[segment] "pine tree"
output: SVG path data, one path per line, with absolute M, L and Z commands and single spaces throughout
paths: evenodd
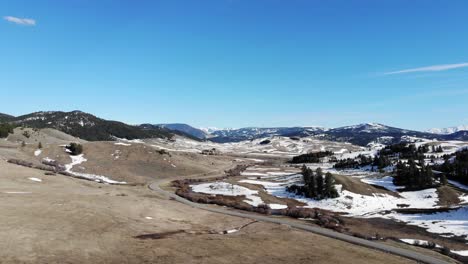
M 313 198 L 317 197 L 317 178 L 314 176 L 312 176 L 310 181 L 307 186 L 307 194 L 306 196 L 310 197 L 308 198 Z
M 334 180 L 333 175 L 329 172 L 327 172 L 325 178 L 325 191 L 324 196 L 330 198 L 335 198 L 339 196 L 339 195 L 334 185 Z
M 317 191 L 317 195 L 318 199 L 322 199 L 324 196 L 324 183 L 323 172 L 321 168 L 318 168 L 316 171 L 316 176 L 317 188 L 316 186 Z
M 448 183 L 447 179 L 445 175 L 446 174 L 441 174 L 440 179 L 440 183 L 443 185 L 447 185 Z

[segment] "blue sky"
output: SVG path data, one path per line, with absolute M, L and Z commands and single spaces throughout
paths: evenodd
M 100 0 L 10 1 L 0 0 L 1 17 L 0 26 L 0 84 L 2 95 L 1 112 L 18 115 L 41 110 L 82 110 L 104 118 L 134 123 L 184 122 L 197 126 L 227 127 L 317 125 L 331 127 L 366 122 L 376 122 L 413 129 L 423 129 L 468 124 L 468 28 L 468 1 L 390 0 L 386 1 L 240 0 L 200 0 L 132 1 Z

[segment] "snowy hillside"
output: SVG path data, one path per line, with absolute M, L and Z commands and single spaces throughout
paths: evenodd
M 461 131 L 468 131 L 468 125 L 460 125 L 460 126 L 445 128 L 434 128 L 427 130 L 427 132 L 437 134 L 446 135 L 455 133 Z

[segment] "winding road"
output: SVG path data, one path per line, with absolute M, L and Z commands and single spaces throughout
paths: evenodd
M 310 225 L 298 223 L 285 217 L 273 216 L 269 216 L 247 213 L 234 210 L 223 207 L 206 205 L 192 202 L 171 192 L 163 190 L 160 186 L 169 182 L 169 180 L 162 180 L 150 184 L 148 187 L 152 190 L 165 197 L 168 199 L 171 198 L 179 202 L 195 208 L 232 216 L 246 218 L 264 222 L 286 225 L 295 228 L 331 238 L 336 239 L 357 245 L 366 247 L 372 249 L 379 250 L 391 254 L 403 257 L 420 262 L 430 264 L 447 264 L 448 262 L 413 251 L 403 249 L 359 238 L 336 232 L 332 230 Z

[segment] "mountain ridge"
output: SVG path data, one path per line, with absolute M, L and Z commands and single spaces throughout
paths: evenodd
M 41 111 L 15 117 L 7 114 L 0 114 L 0 122 L 5 122 L 20 126 L 26 126 L 34 128 L 53 128 L 82 139 L 93 141 L 115 140 L 115 138 L 137 139 L 148 138 L 170 138 L 175 135 L 179 135 L 197 140 L 208 140 L 219 143 L 237 142 L 275 136 L 300 138 L 305 137 L 313 137 L 326 140 L 351 143 L 362 146 L 374 142 L 392 144 L 404 141 L 409 137 L 443 140 L 468 140 L 468 132 L 463 130 L 448 134 L 441 134 L 397 128 L 378 123 L 363 123 L 355 125 L 332 128 L 327 128 L 315 126 L 269 127 L 251 127 L 232 129 L 201 129 L 182 123 L 130 125 L 118 121 L 106 120 L 81 111 L 76 110 L 71 112 L 53 111 Z
M 427 130 L 427 132 L 444 135 L 452 134 L 461 131 L 468 131 L 468 125 L 459 125 L 461 126 L 457 126 L 445 128 L 434 128 Z
M 168 138 L 173 136 L 173 133 L 168 130 L 159 128 L 145 129 L 138 126 L 129 125 L 122 122 L 103 119 L 82 111 L 76 110 L 71 112 L 53 111 L 41 111 L 15 117 L 9 118 L 6 122 L 19 126 L 23 126 L 40 129 L 45 128 L 53 128 L 73 136 L 90 141 L 100 141 L 115 140 L 115 138 L 135 139 L 156 137 L 157 138 Z

